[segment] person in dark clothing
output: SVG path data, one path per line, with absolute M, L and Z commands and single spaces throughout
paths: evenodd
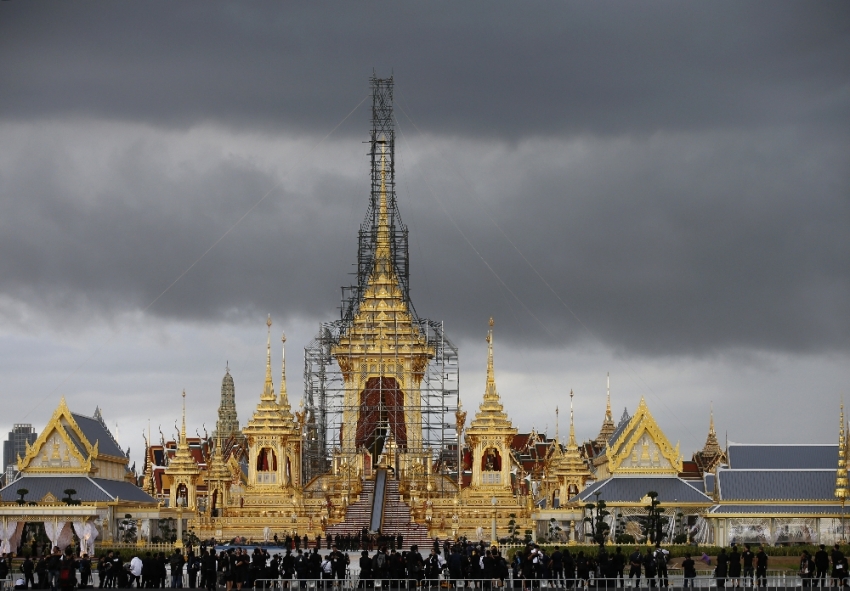
M 718 588 L 725 588 L 726 582 L 728 575 L 728 565 L 729 563 L 727 554 L 725 548 L 721 548 L 720 552 L 717 557 L 715 573 L 715 576 Z
M 844 581 L 847 577 L 845 559 L 843 552 L 841 551 L 838 543 L 836 543 L 831 554 L 831 558 L 833 570 L 832 571 L 832 579 L 836 587 L 841 587 L 844 585 Z
M 200 562 L 199 558 L 195 556 L 194 551 L 190 550 L 187 555 L 186 562 L 186 570 L 188 577 L 188 585 L 190 589 L 195 589 L 197 586 L 197 580 L 200 569 Z
M 696 575 L 695 562 L 689 553 L 687 553 L 685 559 L 682 564 L 683 574 L 684 579 L 683 582 L 683 587 L 687 588 L 688 587 L 693 588 Z
M 563 554 L 560 547 L 556 547 L 552 553 L 550 559 L 550 568 L 552 579 L 557 582 L 558 582 L 563 580 Z
M 749 583 L 748 587 L 752 587 L 754 583 L 754 560 L 755 556 L 751 549 L 749 544 L 745 544 L 745 550 L 741 554 L 743 564 L 743 568 L 742 572 L 743 576 L 743 582 L 744 586 L 747 586 L 747 582 Z
M 799 572 L 801 579 L 801 586 L 804 588 L 811 588 L 813 579 L 816 568 L 815 563 L 811 558 L 808 552 L 804 550 L 801 555 L 800 562 Z
M 69 546 L 59 561 L 58 588 L 62 591 L 72 591 L 77 584 L 76 573 L 77 563 L 74 559 L 72 550 Z
M 632 585 L 636 588 L 640 586 L 642 561 L 642 557 L 639 549 L 635 549 L 635 551 L 630 555 L 629 560 L 630 569 L 629 572 L 630 585 Z M 634 583 L 632 584 L 631 579 L 635 579 Z
M 828 575 L 830 562 L 829 554 L 826 552 L 824 544 L 820 544 L 818 551 L 816 551 L 814 556 L 815 572 L 814 578 L 815 580 L 815 585 L 822 586 L 820 587 L 826 586 L 826 579 Z
M 79 564 L 79 568 L 81 576 L 80 586 L 81 590 L 90 586 L 92 571 L 92 563 L 88 554 L 83 554 Z
M 733 544 L 729 556 L 728 576 L 733 587 L 737 587 L 740 585 L 741 569 L 741 557 L 736 544 Z
M 348 555 L 341 552 L 337 546 L 332 546 L 332 552 L 328 555 L 331 563 L 332 578 L 340 580 L 344 580 L 347 566 L 349 561 Z
M 362 550 L 360 560 L 359 558 L 360 573 L 358 585 L 358 588 L 364 588 L 367 581 L 372 581 L 374 578 L 372 568 L 372 559 L 370 558 L 367 550 Z
M 38 579 L 37 584 L 40 589 L 46 589 L 48 585 L 48 572 L 45 557 L 41 555 L 36 562 L 35 568 L 35 572 Z
M 573 587 L 575 579 L 575 561 L 569 550 L 565 550 L 563 557 L 564 573 L 565 585 L 569 590 Z
M 214 591 L 217 587 L 217 560 L 214 548 L 209 551 L 205 549 L 201 551 L 200 564 L 200 569 L 204 586 L 208 591 Z
M 280 563 L 280 570 L 282 578 L 287 581 L 292 580 L 295 570 L 295 560 L 291 553 L 291 549 L 287 548 L 283 557 Z
M 621 547 L 617 546 L 614 554 L 612 557 L 612 565 L 614 569 L 614 575 L 618 580 L 616 585 L 622 587 L 623 583 L 624 573 L 626 558 L 622 551 Z
M 34 588 L 35 587 L 34 576 L 33 577 L 35 565 L 29 556 L 26 556 L 21 566 L 21 571 L 24 576 L 25 586 L 29 587 L 30 585 Z
M 644 576 L 648 587 L 653 588 L 656 586 L 656 563 L 654 553 L 648 549 L 643 559 Z
M 414 544 L 406 556 L 406 567 L 408 579 L 412 580 L 421 581 L 424 577 L 424 561 L 418 550 L 418 546 Z
M 766 574 L 768 565 L 768 557 L 764 550 L 763 546 L 759 546 L 759 551 L 756 555 L 756 573 L 757 585 L 762 588 L 767 587 L 767 578 Z

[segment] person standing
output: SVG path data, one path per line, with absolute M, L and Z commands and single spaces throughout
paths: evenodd
M 687 553 L 682 564 L 683 572 L 683 588 L 693 588 L 695 579 L 696 577 L 695 562 L 689 553 Z
M 814 559 L 815 568 L 814 583 L 822 587 L 826 586 L 826 580 L 829 572 L 830 558 L 829 554 L 826 552 L 824 544 L 820 544 L 818 551 L 815 552 Z
M 732 587 L 737 587 L 740 585 L 741 567 L 741 557 L 736 544 L 733 544 L 729 556 L 729 561 L 728 574 Z
M 644 576 L 648 587 L 652 588 L 656 588 L 656 561 L 653 552 L 648 548 L 645 555 L 643 558 Z
M 171 588 L 183 588 L 183 569 L 185 562 L 185 560 L 181 553 L 180 549 L 175 549 L 174 553 L 170 559 L 169 563 L 171 568 Z
M 728 575 L 728 557 L 725 548 L 721 548 L 720 552 L 717 557 L 715 572 L 715 576 L 718 588 L 725 588 L 726 582 Z
M 374 579 L 372 569 L 372 560 L 369 556 L 367 550 L 363 550 L 359 560 L 360 572 L 358 588 L 362 588 L 366 587 L 366 582 L 372 581 Z
M 59 568 L 62 557 L 61 551 L 58 547 L 54 547 L 51 554 L 47 561 L 48 576 L 50 583 L 51 591 L 57 591 L 58 587 Z
M 28 587 L 31 585 L 34 589 L 35 585 L 34 578 L 33 574 L 34 572 L 34 564 L 29 556 L 26 557 L 21 566 L 21 572 L 23 573 L 25 585 Z
M 206 549 L 202 550 L 200 561 L 201 561 L 201 569 L 204 586 L 207 591 L 215 591 L 217 584 L 217 561 L 214 547 L 208 551 Z
M 801 555 L 800 562 L 799 572 L 801 579 L 801 586 L 804 588 L 809 588 L 812 586 L 813 578 L 816 568 L 815 563 L 811 558 L 808 552 L 804 550 Z
M 188 584 L 190 589 L 195 589 L 197 585 L 197 577 L 200 570 L 200 564 L 199 560 L 195 555 L 193 550 L 189 550 L 186 560 L 186 570 L 188 577 Z
M 81 573 L 80 589 L 84 589 L 90 586 L 92 571 L 92 563 L 88 554 L 83 554 L 79 563 L 80 575 Z
M 629 558 L 630 569 L 629 573 L 630 585 L 636 588 L 640 587 L 642 560 L 641 552 L 636 548 Z M 633 585 L 632 582 L 633 578 L 635 579 Z
M 755 557 L 754 553 L 752 552 L 749 544 L 745 544 L 745 550 L 741 554 L 743 565 L 743 582 L 744 586 L 747 586 L 747 580 L 749 588 L 754 586 L 754 574 L 753 561 Z
M 131 575 L 129 583 L 131 588 L 135 581 L 137 589 L 138 588 L 142 587 L 141 582 L 141 577 L 143 570 L 143 563 L 142 559 L 137 556 L 133 556 L 130 562 L 130 575 Z
M 840 587 L 844 586 L 844 580 L 847 578 L 845 561 L 843 552 L 841 551 L 838 543 L 836 543 L 831 554 L 831 558 L 833 567 L 832 576 L 835 586 Z
M 756 577 L 758 586 L 762 588 L 767 587 L 767 578 L 766 574 L 768 565 L 768 556 L 764 550 L 763 546 L 759 546 L 759 551 L 756 555 Z
M 665 588 L 669 587 L 669 583 L 667 563 L 667 558 L 668 552 L 661 548 L 660 543 L 657 543 L 655 553 L 657 576 L 658 574 L 659 587 L 663 587 Z
M 424 574 L 424 562 L 422 557 L 418 550 L 418 546 L 414 544 L 406 556 L 406 563 L 408 578 L 418 582 L 422 581 Z

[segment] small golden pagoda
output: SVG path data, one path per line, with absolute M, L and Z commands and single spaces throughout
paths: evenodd
M 575 436 L 573 401 L 574 391 L 570 391 L 570 429 L 568 442 L 562 450 L 557 435 L 550 466 L 551 477 L 557 482 L 557 495 L 560 506 L 565 506 L 569 500 L 583 490 L 592 476 L 580 452 Z M 552 504 L 554 507 L 554 496 Z
M 598 435 L 594 441 L 594 445 L 599 448 L 604 449 L 610 438 L 614 433 L 616 429 L 613 419 L 611 407 L 610 390 L 610 374 L 607 377 L 606 397 L 606 409 L 604 419 Z
M 170 460 L 163 477 L 163 486 L 169 488 L 169 507 L 181 507 L 191 510 L 195 510 L 197 506 L 197 489 L 198 479 L 201 471 L 189 448 L 186 435 L 185 400 L 186 396 L 185 389 L 182 395 L 183 399 L 182 424 L 177 449 L 174 457 Z
M 848 482 L 846 461 L 847 457 L 847 444 L 845 434 L 844 407 L 842 401 L 840 409 L 840 423 L 838 447 L 838 461 L 836 473 L 836 479 L 834 495 L 844 504 L 848 495 Z

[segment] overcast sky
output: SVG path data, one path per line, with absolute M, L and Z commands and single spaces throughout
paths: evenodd
M 719 437 L 741 442 L 836 441 L 838 405 L 850 382 L 850 11 L 847 2 L 699 2 L 401 3 L 31 2 L 13 0 L 0 3 L 0 394 L 3 431 L 20 421 L 41 429 L 63 394 L 74 411 L 90 414 L 97 405 L 136 460 L 148 422 L 171 435 L 186 388 L 190 429 L 213 428 L 225 364 L 230 362 L 243 424 L 262 393 L 267 313 L 273 315 L 277 366 L 280 330 L 287 331 L 288 389 L 293 404 L 301 397 L 303 349 L 322 321 L 337 318 L 341 285 L 350 284 L 358 228 L 368 201 L 369 76 L 395 76 L 398 200 L 410 233 L 412 298 L 420 315 L 445 321 L 447 335 L 460 346 L 462 398 L 467 409 L 476 409 L 483 390 L 487 318 L 496 317 L 496 382 L 519 430 L 555 428 L 554 407 L 566 418 L 570 389 L 575 390 L 577 435 L 594 438 L 604 417 L 606 372 L 617 416 L 644 396 L 662 427 L 688 457 L 704 443 L 712 400 Z

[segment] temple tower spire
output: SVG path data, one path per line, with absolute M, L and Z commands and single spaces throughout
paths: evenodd
M 607 381 L 606 390 L 606 410 L 603 422 L 598 435 L 594 442 L 595 445 L 600 448 L 604 448 L 616 429 L 615 425 L 613 421 L 610 398 L 610 373 L 606 374 Z
M 220 437 L 225 439 L 231 436 L 242 437 L 235 402 L 235 387 L 233 379 L 229 371 L 229 362 L 226 366 L 226 371 L 221 383 L 220 404 L 218 410 L 218 418 L 215 429 L 213 433 L 213 438 Z
M 291 413 L 291 407 L 288 398 L 286 383 L 285 343 L 286 339 L 285 333 L 282 333 L 281 341 L 282 343 L 282 354 L 281 377 L 279 400 L 279 405 L 283 413 Z
M 276 401 L 276 400 L 272 378 L 271 361 L 271 352 L 270 341 L 272 321 L 269 314 L 267 321 L 268 332 L 267 341 L 267 359 L 264 389 L 260 400 L 269 401 Z
M 843 504 L 848 495 L 848 482 L 846 462 L 846 440 L 843 399 L 840 408 L 840 421 L 838 451 L 838 462 L 836 474 L 836 481 L 834 494 L 836 498 L 839 498 Z

